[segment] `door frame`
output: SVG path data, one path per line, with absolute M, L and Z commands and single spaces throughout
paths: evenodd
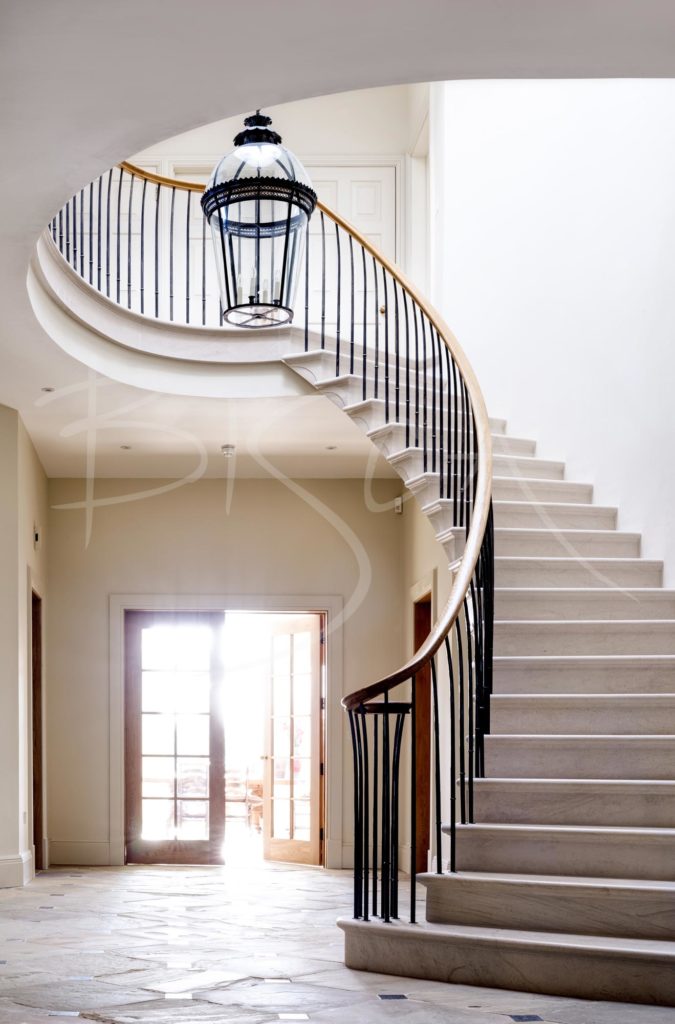
M 48 867 L 45 820 L 45 780 L 44 705 L 44 599 L 34 584 L 29 580 L 30 608 L 30 693 L 31 755 L 31 827 L 34 864 L 34 872 Z
M 239 594 L 231 595 L 157 594 L 112 594 L 109 598 L 109 630 L 110 650 L 109 673 L 109 821 L 108 864 L 124 865 L 125 787 L 124 742 L 124 677 L 125 673 L 124 618 L 126 611 L 190 612 L 197 611 L 319 612 L 325 615 L 326 628 L 325 717 L 324 739 L 325 745 L 324 774 L 325 798 L 323 860 L 325 868 L 343 868 L 343 819 L 342 782 L 344 715 L 340 702 L 343 695 L 343 598 L 338 595 L 275 595 Z

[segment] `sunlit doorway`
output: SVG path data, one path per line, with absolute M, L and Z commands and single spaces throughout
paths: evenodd
M 207 863 L 248 864 L 264 859 L 310 864 L 323 863 L 325 665 L 323 613 L 126 611 L 125 620 L 125 856 L 128 863 Z

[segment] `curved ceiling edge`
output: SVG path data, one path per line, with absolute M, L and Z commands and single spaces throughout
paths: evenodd
M 72 358 L 106 376 L 129 385 L 172 394 L 196 397 L 249 398 L 272 397 L 294 397 L 314 393 L 312 387 L 277 359 L 219 362 L 163 356 L 125 346 L 87 325 L 69 303 L 73 296 L 73 285 L 62 272 L 61 279 L 54 281 L 53 266 L 46 275 L 45 245 L 42 239 L 29 269 L 26 282 L 29 299 L 38 322 L 51 339 Z

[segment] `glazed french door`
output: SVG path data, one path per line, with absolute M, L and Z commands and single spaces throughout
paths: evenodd
M 127 611 L 125 617 L 125 731 L 126 861 L 132 863 L 222 863 L 225 813 L 224 774 L 224 734 L 222 716 L 222 644 L 223 612 L 170 613 Z
M 322 726 L 321 703 L 322 650 L 321 645 L 322 616 L 315 614 L 280 617 L 272 632 L 269 682 L 267 690 L 265 773 L 263 791 L 263 845 L 265 859 L 310 864 L 321 864 L 322 780 Z

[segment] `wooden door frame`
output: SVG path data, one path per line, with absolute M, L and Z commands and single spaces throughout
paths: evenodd
M 266 689 L 265 714 L 265 765 L 263 789 L 263 836 L 264 858 L 289 863 L 301 863 L 313 866 L 324 866 L 325 803 L 324 796 L 325 770 L 324 753 L 325 747 L 324 732 L 325 720 L 324 697 L 324 656 L 326 645 L 326 616 L 324 612 L 312 611 L 286 615 L 293 621 L 315 615 L 318 620 L 314 625 L 316 646 L 315 654 L 317 675 L 314 696 L 317 702 L 310 714 L 312 729 L 314 754 L 311 758 L 316 775 L 312 775 L 310 803 L 310 816 L 316 815 L 315 826 L 319 834 L 307 841 L 275 839 L 272 834 L 274 777 L 273 710 L 273 668 L 270 664 L 270 677 Z M 292 763 L 292 755 L 289 750 L 289 759 Z
M 47 865 L 45 861 L 44 753 L 43 694 L 43 601 L 41 595 L 31 585 L 31 619 L 31 723 L 32 745 L 32 840 L 35 871 L 44 869 Z
M 109 735 L 109 836 L 104 863 L 124 865 L 124 800 L 125 784 L 124 761 L 124 618 L 126 610 L 165 611 L 208 611 L 317 612 L 325 614 L 326 628 L 325 709 L 322 734 L 324 739 L 324 866 L 334 869 L 351 866 L 352 847 L 343 841 L 343 805 L 342 782 L 344 715 L 340 703 L 343 692 L 343 599 L 341 595 L 295 595 L 219 594 L 215 595 L 173 594 L 112 594 L 109 599 L 110 666 L 109 671 L 110 730 Z

